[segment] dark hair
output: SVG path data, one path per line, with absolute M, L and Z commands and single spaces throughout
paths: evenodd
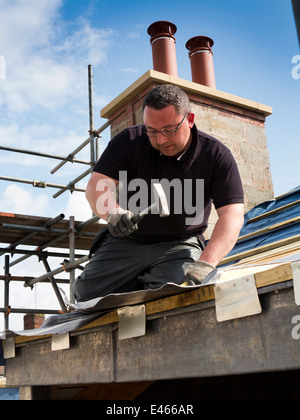
M 143 105 L 143 111 L 146 106 L 158 110 L 160 110 L 168 106 L 173 105 L 180 114 L 185 115 L 191 112 L 191 107 L 189 99 L 185 92 L 177 86 L 173 85 L 164 84 L 156 87 L 150 91 L 144 100 Z

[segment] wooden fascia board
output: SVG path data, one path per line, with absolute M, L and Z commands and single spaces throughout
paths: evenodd
M 197 289 L 188 291 L 169 297 L 156 300 L 145 304 L 147 316 L 161 313 L 176 309 L 194 305 L 214 300 L 214 285 L 209 285 Z M 293 276 L 291 265 L 289 262 L 284 264 L 270 264 L 274 266 L 264 271 L 259 271 L 259 267 L 254 275 L 257 288 L 259 288 L 291 280 Z M 106 325 L 114 323 L 118 323 L 118 315 L 117 310 L 113 310 L 77 331 L 83 332 Z M 49 339 L 50 335 L 44 336 L 29 337 L 15 336 L 15 344 L 21 344 L 41 340 Z M 249 266 L 247 272 L 247 267 L 244 267 L 243 275 L 247 275 L 250 271 L 253 272 L 253 266 Z M 230 277 L 230 269 L 225 276 L 228 278 Z

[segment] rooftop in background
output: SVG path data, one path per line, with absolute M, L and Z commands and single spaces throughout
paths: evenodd
M 228 263 L 238 262 L 239 264 L 244 263 L 250 263 L 258 262 L 262 263 L 272 261 L 292 261 L 300 258 L 300 185 L 298 187 L 285 194 L 278 197 L 273 200 L 262 203 L 250 210 L 245 216 L 245 221 L 236 245 L 234 248 L 223 262 Z
M 0 387 L 0 401 L 9 400 L 19 400 L 19 389 L 15 388 L 7 388 L 1 389 Z

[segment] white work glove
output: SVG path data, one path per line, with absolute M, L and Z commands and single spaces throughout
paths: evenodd
M 191 267 L 188 270 L 185 277 L 185 283 L 183 284 L 192 285 L 196 285 L 201 284 L 208 274 L 210 274 L 215 268 L 213 265 L 204 261 L 199 260 L 192 264 L 191 263 Z
M 125 210 L 121 208 L 117 208 L 113 210 L 108 214 L 107 221 L 108 225 L 107 226 L 109 231 L 112 236 L 117 237 L 124 237 L 130 234 L 139 227 L 131 221 L 133 216 L 132 212 Z

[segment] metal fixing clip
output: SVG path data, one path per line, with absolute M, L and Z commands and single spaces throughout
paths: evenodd
M 13 337 L 5 339 L 4 344 L 4 355 L 4 359 L 8 359 L 15 358 L 15 339 L 16 338 Z
M 66 333 L 60 334 L 56 334 L 52 336 L 51 349 L 53 351 L 65 350 L 70 348 L 70 336 L 68 332 Z
M 217 320 L 220 322 L 253 315 L 260 313 L 262 310 L 259 299 L 254 275 L 249 275 L 233 280 L 220 282 L 216 283 L 214 288 Z
M 131 338 L 138 337 L 145 335 L 146 331 L 146 310 L 145 305 L 137 305 L 135 306 L 125 307 L 118 309 L 119 323 L 119 340 L 127 339 Z
M 291 263 L 291 266 L 293 274 L 293 279 L 294 291 L 295 301 L 296 305 L 300 305 L 300 261 L 296 261 L 296 262 Z

